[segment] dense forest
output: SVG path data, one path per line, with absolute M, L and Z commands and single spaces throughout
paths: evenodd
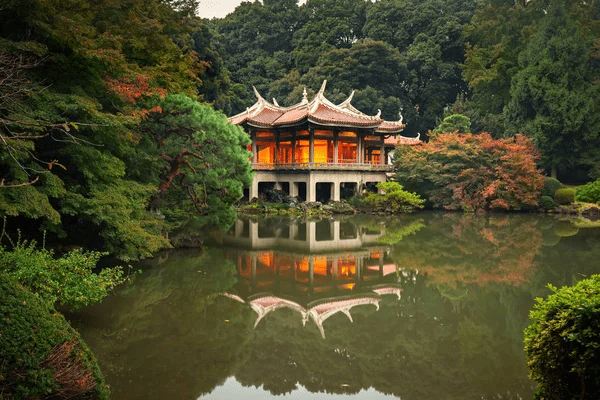
M 541 153 L 540 167 L 566 181 L 587 181 L 600 167 L 600 5 L 598 1 L 522 0 L 309 0 L 300 6 L 296 0 L 271 0 L 244 2 L 224 19 L 202 19 L 196 0 L 100 0 L 7 0 L 0 8 L 0 121 L 1 147 L 0 208 L 7 230 L 47 231 L 54 240 L 109 251 L 124 259 L 142 258 L 167 245 L 167 233 L 178 227 L 192 213 L 224 227 L 234 218 L 230 208 L 252 176 L 246 151 L 247 135 L 226 122 L 225 116 L 240 112 L 255 102 L 252 86 L 284 106 L 298 102 L 305 87 L 313 94 L 327 78 L 329 99 L 341 102 L 355 89 L 355 107 L 373 115 L 381 108 L 383 119 L 398 120 L 400 111 L 407 126 L 403 135 L 424 137 L 447 116 L 460 113 L 470 118 L 472 133 L 487 132 L 497 139 L 523 134 L 530 137 Z

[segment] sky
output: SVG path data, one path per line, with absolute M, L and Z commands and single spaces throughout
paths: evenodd
M 222 18 L 233 11 L 243 0 L 199 0 L 199 8 L 198 15 L 202 18 L 206 18 L 210 19 L 215 17 Z M 300 1 L 300 4 L 304 3 L 304 1 Z
M 203 18 L 215 18 L 213 17 L 222 18 L 234 11 L 235 7 L 237 7 L 243 0 L 199 0 L 199 6 L 198 15 Z

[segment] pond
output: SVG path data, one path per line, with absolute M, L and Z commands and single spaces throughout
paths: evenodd
M 532 399 L 536 384 L 528 379 L 523 346 L 523 332 L 535 298 L 548 295 L 547 284 L 570 285 L 600 270 L 600 229 L 578 227 L 572 222 L 542 215 L 471 215 L 436 213 L 421 213 L 397 218 L 347 217 L 311 222 L 299 222 L 283 218 L 240 220 L 227 232 L 210 232 L 203 248 L 165 252 L 140 265 L 143 272 L 102 302 L 70 317 L 96 355 L 115 399 L 293 399 Z

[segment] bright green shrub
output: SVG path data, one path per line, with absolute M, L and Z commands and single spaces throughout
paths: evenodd
M 551 209 L 555 207 L 555 203 L 552 197 L 545 195 L 540 197 L 539 204 L 540 207 L 547 210 Z
M 570 188 L 561 188 L 556 191 L 554 195 L 554 200 L 556 204 L 561 205 L 567 205 L 572 204 L 575 200 L 575 190 Z
M 572 287 L 557 288 L 549 286 L 554 293 L 544 300 L 538 298 L 536 304 L 530 314 L 533 323 L 525 329 L 525 350 L 531 377 L 538 382 L 538 399 L 550 400 L 587 399 L 600 399 L 600 275 L 596 275 L 583 281 Z
M 77 308 L 102 300 L 110 290 L 125 280 L 122 267 L 107 268 L 97 273 L 92 272 L 98 261 L 98 259 L 106 253 L 73 251 L 59 258 L 54 258 L 52 251 L 35 249 L 35 243 L 18 243 L 10 252 L 0 246 L 0 273 L 4 272 L 16 278 L 22 285 L 36 294 L 44 301 L 52 305 L 64 307 Z
M 382 193 L 369 193 L 363 197 L 363 201 L 366 205 L 373 208 L 378 211 L 393 213 L 405 213 L 414 211 L 417 208 L 423 208 L 424 200 L 420 198 L 417 194 L 403 190 L 403 186 L 396 182 L 381 182 L 377 184 L 377 188 Z
M 541 195 L 544 196 L 548 196 L 552 198 L 557 190 L 561 188 L 563 188 L 563 184 L 561 182 L 554 178 L 549 177 L 545 177 Z
M 15 278 L 0 272 L 0 366 L 0 398 L 5 399 L 75 398 L 98 399 L 108 399 L 108 392 L 94 356 L 63 316 L 55 311 L 53 307 L 20 285 Z
M 600 204 L 600 179 L 597 179 L 596 181 L 588 183 L 582 186 L 577 187 L 575 196 L 578 201 L 592 203 L 596 203 Z

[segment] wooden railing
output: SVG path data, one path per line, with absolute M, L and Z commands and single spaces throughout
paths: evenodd
M 373 163 L 339 162 L 337 163 L 331 162 L 298 162 L 294 163 L 252 163 L 253 170 L 344 170 L 377 171 L 391 171 L 394 166 L 385 164 Z

